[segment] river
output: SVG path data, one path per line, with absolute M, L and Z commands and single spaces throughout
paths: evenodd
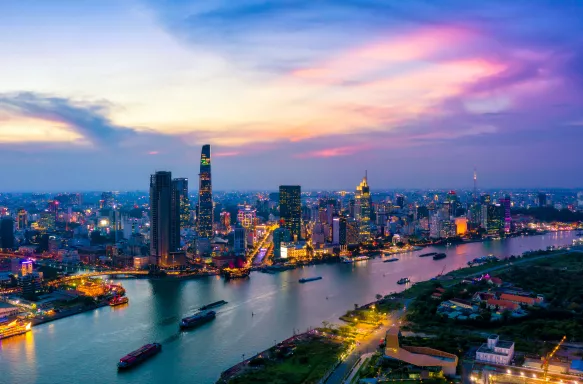
M 123 307 L 106 307 L 34 327 L 31 333 L 0 341 L 0 383 L 127 383 L 131 382 L 156 383 L 214 383 L 222 372 L 242 359 L 265 349 L 297 332 L 321 325 L 322 321 L 339 322 L 338 318 L 348 309 L 373 301 L 376 294 L 385 294 L 405 288 L 395 283 L 400 277 L 409 277 L 413 282 L 426 280 L 440 273 L 445 266 L 445 272 L 464 267 L 473 258 L 489 254 L 503 257 L 549 246 L 571 244 L 575 232 L 559 232 L 539 236 L 523 237 L 446 247 L 429 247 L 417 252 L 397 255 L 398 262 L 385 263 L 379 258 L 353 264 L 323 264 L 274 274 L 252 273 L 250 279 L 229 281 L 215 276 L 185 281 L 133 279 L 121 280 L 130 299 L 130 304 Z M 129 372 L 118 373 L 115 366 L 119 358 L 147 342 L 162 342 L 163 352 Z M 217 319 L 194 330 L 179 333 L 178 321 L 201 306 L 219 300 L 227 300 L 228 304 L 218 309 Z M 418 258 L 419 253 L 446 250 L 447 259 L 435 261 L 430 258 Z M 322 275 L 322 280 L 300 284 L 298 278 Z

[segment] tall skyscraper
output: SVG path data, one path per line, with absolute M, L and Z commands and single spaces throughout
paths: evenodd
M 177 178 L 172 181 L 171 222 L 171 240 L 170 249 L 172 252 L 177 251 L 180 247 L 180 235 L 181 229 L 186 227 L 188 225 L 190 214 L 190 206 L 188 194 L 188 178 Z
M 172 179 L 171 172 L 163 171 L 159 171 L 151 175 L 150 181 L 150 255 L 153 259 L 152 262 L 157 265 L 167 265 L 171 244 L 175 244 L 175 240 L 171 238 L 172 194 Z
M 282 222 L 282 227 L 289 229 L 292 239 L 299 240 L 301 237 L 301 218 L 302 214 L 301 201 L 301 186 L 287 186 L 283 185 L 279 187 L 280 218 Z
M 355 196 L 355 217 L 359 224 L 359 237 L 360 241 L 365 241 L 369 239 L 371 235 L 371 201 L 370 190 L 367 179 L 367 176 L 365 172 L 365 176 L 359 185 L 357 186 Z
M 212 192 L 211 169 L 211 149 L 209 144 L 207 144 L 202 146 L 199 179 L 199 197 L 197 211 L 197 231 L 199 237 L 210 239 L 213 237 L 213 205 Z
M 174 197 L 176 201 L 176 215 L 178 216 L 181 228 L 188 226 L 190 218 L 190 204 L 188 188 L 188 178 L 174 178 L 173 181 L 173 188 L 175 196 Z
M 333 238 L 332 243 L 335 245 L 347 245 L 347 219 L 344 217 L 334 217 L 332 226 Z
M 14 220 L 10 217 L 5 217 L 0 220 L 0 248 L 9 249 L 14 247 Z
M 503 211 L 504 227 L 504 232 L 506 233 L 510 233 L 511 227 L 511 200 L 509 195 L 507 195 L 503 198 L 499 199 L 499 201 Z

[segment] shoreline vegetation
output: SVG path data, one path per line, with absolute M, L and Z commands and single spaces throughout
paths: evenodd
M 293 337 L 317 333 L 319 337 L 302 346 L 302 356 L 307 355 L 318 362 L 316 370 L 325 373 L 319 377 L 315 377 L 311 374 L 301 375 L 286 375 L 299 360 L 287 360 L 291 355 L 274 355 L 272 351 L 282 343 L 244 361 L 223 372 L 217 383 L 227 383 L 242 384 L 260 382 L 262 377 L 269 377 L 270 382 L 282 384 L 321 383 L 347 355 L 362 336 L 380 327 L 387 313 L 409 307 L 406 320 L 402 327 L 404 336 L 403 341 L 404 345 L 425 346 L 456 354 L 463 362 L 464 354 L 471 346 L 483 343 L 488 334 L 498 332 L 506 336 L 513 335 L 517 343 L 517 349 L 531 353 L 544 352 L 548 346 L 536 340 L 521 339 L 521 335 L 528 334 L 531 324 L 524 329 L 519 324 L 525 319 L 518 319 L 515 325 L 505 328 L 495 324 L 489 329 L 458 327 L 458 322 L 436 322 L 430 318 L 435 316 L 435 311 L 424 312 L 427 317 L 425 324 L 418 316 L 418 303 L 428 303 L 436 307 L 429 297 L 436 288 L 453 289 L 465 280 L 485 274 L 511 279 L 519 271 L 530 268 L 559 268 L 562 272 L 579 273 L 583 271 L 583 254 L 581 250 L 571 250 L 565 247 L 552 250 L 529 251 L 520 256 L 514 256 L 456 270 L 429 280 L 415 283 L 402 291 L 384 296 L 378 294 L 376 301 L 349 310 L 339 318 L 345 324 L 337 325 L 324 322 L 321 327 Z M 583 325 L 577 325 L 578 319 L 566 317 L 564 312 L 559 311 L 555 318 L 550 336 L 554 337 L 561 333 L 556 322 L 568 321 L 569 328 L 576 333 L 579 326 L 583 339 Z M 322 349 L 320 345 L 331 341 L 343 345 L 330 360 L 323 360 L 318 357 Z M 540 322 L 548 320 L 534 314 L 532 321 L 535 326 L 545 326 Z M 359 368 L 359 377 L 361 372 L 368 372 L 366 363 Z M 583 286 L 580 291 L 571 290 L 572 295 L 577 301 L 577 294 L 583 291 Z M 300 364 L 314 365 L 309 358 Z M 536 290 L 536 286 L 528 285 L 522 288 Z M 529 279 L 520 282 L 528 281 L 532 284 L 536 284 L 536 280 Z M 376 361 L 381 354 L 375 353 L 376 358 L 370 359 Z M 321 364 L 329 363 L 326 369 Z M 583 303 L 577 309 L 583 309 Z

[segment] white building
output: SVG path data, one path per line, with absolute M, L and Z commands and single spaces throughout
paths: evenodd
M 509 365 L 514 355 L 514 342 L 508 341 L 500 341 L 498 335 L 490 335 L 487 340 L 487 343 L 482 345 L 476 352 L 476 360 L 478 361 L 498 364 Z

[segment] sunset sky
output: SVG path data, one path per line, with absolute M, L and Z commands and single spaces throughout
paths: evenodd
M 545 187 L 583 187 L 583 1 L 327 0 L 294 1 L 212 0 L 185 1 L 157 0 L 20 0 L 0 2 L 0 159 L 2 166 L 1 191 L 38 191 L 147 189 L 149 174 L 157 170 L 171 170 L 176 177 L 189 177 L 195 191 L 201 144 L 212 144 L 214 189 L 276 189 L 279 184 L 300 184 L 305 189 L 354 189 L 367 169 L 371 188 L 471 188 L 473 168 L 478 168 L 479 185 L 484 188 Z

